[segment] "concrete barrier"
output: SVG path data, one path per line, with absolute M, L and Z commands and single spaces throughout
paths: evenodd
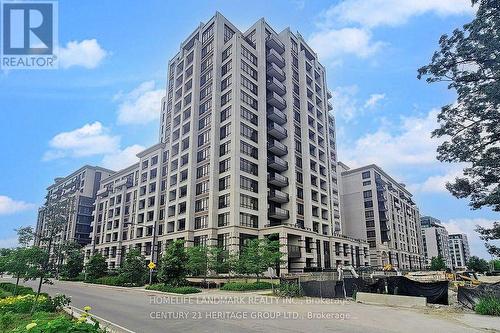
M 393 306 L 408 307 L 425 307 L 427 304 L 426 298 L 424 297 L 404 296 L 384 294 L 369 293 L 361 292 L 356 292 L 356 301 L 358 302 L 370 304 L 376 304 Z

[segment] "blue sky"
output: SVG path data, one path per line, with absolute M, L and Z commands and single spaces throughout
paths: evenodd
M 334 103 L 337 120 L 339 159 L 352 166 L 375 162 L 407 185 L 414 193 L 422 214 L 429 214 L 441 219 L 451 232 L 466 232 L 471 240 L 473 254 L 489 258 L 473 230 L 476 224 L 490 225 L 497 216 L 489 210 L 470 211 L 466 201 L 453 198 L 444 188 L 444 183 L 459 173 L 460 166 L 443 164 L 435 161 L 435 149 L 439 142 L 430 138 L 430 131 L 436 127 L 436 113 L 442 105 L 453 102 L 456 96 L 443 85 L 430 85 L 416 79 L 417 69 L 429 61 L 441 34 L 448 33 L 472 19 L 473 13 L 468 0 L 428 0 L 257 1 L 79 1 L 60 0 L 59 8 L 60 69 L 49 71 L 10 71 L 0 73 L 1 148 L 4 158 L 0 166 L 0 247 L 15 244 L 15 227 L 36 223 L 37 206 L 42 204 L 46 188 L 56 176 L 66 175 L 84 164 L 95 164 L 118 168 L 134 161 L 134 154 L 157 141 L 159 102 L 166 84 L 166 66 L 168 59 L 176 53 L 179 45 L 201 21 L 207 21 L 217 9 L 243 31 L 262 16 L 279 31 L 288 26 L 302 34 L 319 53 L 321 61 L 327 68 L 329 88 L 334 92 Z

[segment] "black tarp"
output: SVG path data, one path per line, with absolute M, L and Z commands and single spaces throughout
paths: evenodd
M 325 281 L 301 281 L 300 286 L 305 297 L 306 296 L 312 297 L 333 298 L 344 298 L 343 290 L 342 281 L 327 280 Z
M 387 285 L 388 293 L 395 295 L 413 296 L 426 297 L 428 303 L 448 305 L 448 281 L 428 282 L 430 283 L 418 282 L 402 276 L 393 276 L 391 277 L 387 277 Z
M 383 278 L 374 279 L 352 278 L 344 278 L 344 282 L 345 286 L 346 294 L 347 297 L 352 297 L 355 292 L 381 293 L 385 293 L 385 279 Z
M 474 310 L 475 305 L 476 305 L 481 297 L 491 296 L 495 297 L 500 298 L 500 282 L 492 284 L 482 284 L 478 286 L 474 287 L 469 287 L 459 286 L 458 291 L 458 302 L 469 309 Z

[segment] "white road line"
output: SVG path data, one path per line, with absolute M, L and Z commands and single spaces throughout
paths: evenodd
M 90 315 L 100 321 L 102 321 L 119 329 L 129 333 L 137 333 L 133 331 L 121 326 L 117 324 L 107 320 L 94 314 L 90 313 Z M 77 310 L 82 313 L 86 312 L 85 311 L 76 307 L 72 306 L 68 306 L 71 308 Z

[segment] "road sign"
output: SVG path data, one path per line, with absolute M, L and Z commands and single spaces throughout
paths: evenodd
M 148 265 L 148 267 L 151 271 L 152 270 L 156 267 L 156 264 L 155 263 L 151 261 Z

